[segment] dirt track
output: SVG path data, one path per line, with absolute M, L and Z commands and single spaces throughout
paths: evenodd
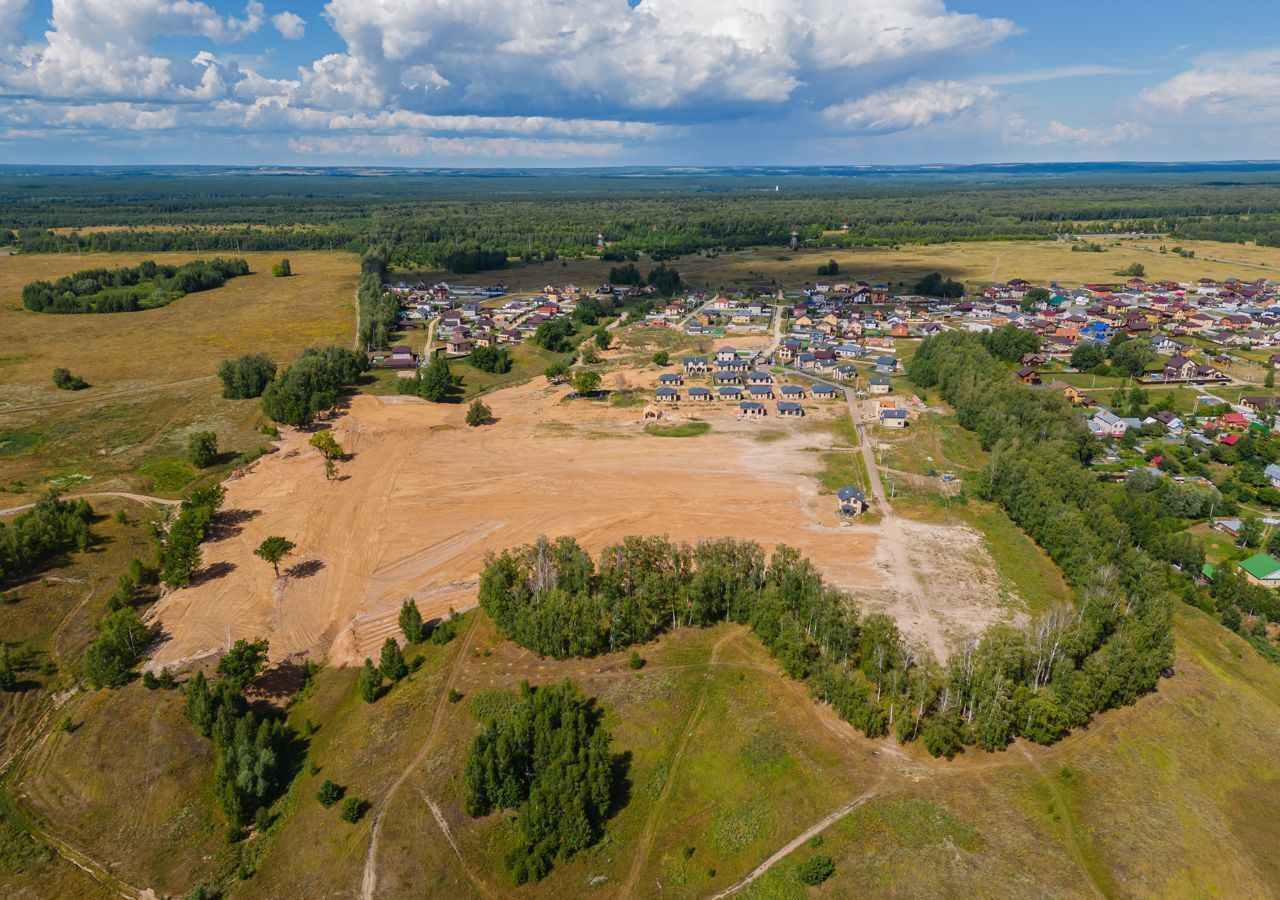
M 906 612 L 892 558 L 873 525 L 840 526 L 832 497 L 819 495 L 812 475 L 820 463 L 814 449 L 830 446 L 833 435 L 814 420 L 835 415 L 836 403 L 801 422 L 739 423 L 730 403 L 696 411 L 714 425 L 710 434 L 695 438 L 658 438 L 643 434 L 639 408 L 617 409 L 593 402 L 560 402 L 566 391 L 539 380 L 487 396 L 497 422 L 481 429 L 466 428 L 462 406 L 435 405 L 410 397 L 359 397 L 333 423 L 335 435 L 353 457 L 341 465 L 341 479 L 326 483 L 320 456 L 306 445 L 308 434 L 286 433 L 281 451 L 258 462 L 252 473 L 228 485 L 226 508 L 247 516 L 226 537 L 204 546 L 204 563 L 213 577 L 163 598 L 154 611 L 165 637 L 150 666 L 171 665 L 216 653 L 237 637 L 267 636 L 273 660 L 297 653 L 326 656 L 335 664 L 359 663 L 397 630 L 396 617 L 403 598 L 414 596 L 428 618 L 473 605 L 484 553 L 547 535 L 574 535 L 592 552 L 629 534 L 666 534 L 681 541 L 724 536 L 797 546 L 834 582 L 860 595 L 870 607 Z M 996 614 L 997 597 L 959 585 L 955 570 L 946 569 L 930 593 L 941 615 L 929 622 L 903 621 L 903 629 L 929 646 L 986 625 Z M 274 578 L 270 566 L 253 556 L 252 549 L 273 533 L 288 536 L 299 548 L 285 566 L 310 563 L 301 576 Z M 975 534 L 903 521 L 924 563 Z M 656 377 L 653 371 L 626 373 L 633 385 Z

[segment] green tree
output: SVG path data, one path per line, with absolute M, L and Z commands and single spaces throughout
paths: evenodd
M 348 797 L 344 802 L 341 811 L 340 816 L 343 821 L 349 823 L 355 823 L 362 817 L 367 808 L 367 803 L 361 799 L 354 797 Z
M 554 364 L 547 367 L 544 373 L 548 381 L 553 384 L 563 383 L 565 379 L 569 376 L 570 371 L 569 366 L 562 364 Z
M 406 640 L 410 644 L 419 644 L 425 639 L 426 635 L 425 625 L 419 609 L 414 599 L 406 599 L 401 608 L 399 616 L 399 627 Z
M 216 671 L 223 676 L 229 687 L 238 693 L 243 692 L 253 681 L 266 663 L 269 648 L 268 639 L 260 638 L 253 641 L 238 639 L 233 645 L 220 659 Z
M 492 419 L 492 413 L 490 408 L 479 399 L 475 399 L 469 406 L 466 415 L 465 420 L 467 425 L 474 427 L 486 424 Z
M 290 262 L 288 258 L 283 258 L 280 262 L 272 266 L 272 273 L 274 277 L 288 277 L 292 275 Z
M 342 788 L 331 780 L 326 779 L 317 791 L 316 797 L 319 803 L 326 809 L 332 807 L 342 796 L 344 792 Z
M 253 551 L 255 555 L 271 564 L 277 579 L 279 576 L 279 563 L 296 548 L 296 544 L 283 536 L 269 536 Z
M 1262 525 L 1259 519 L 1255 517 L 1246 517 L 1241 520 L 1241 524 L 1238 535 L 1240 544 L 1247 548 L 1257 548 L 1262 541 Z
M 601 381 L 601 377 L 599 373 L 585 370 L 580 370 L 574 373 L 573 380 L 573 387 L 575 392 L 580 395 L 584 396 L 592 394 L 598 390 Z
M 668 366 L 670 359 L 668 351 L 659 351 L 653 355 L 652 360 L 654 364 L 660 367 Z
M 506 349 L 492 346 L 482 346 L 474 349 L 468 357 L 470 364 L 481 371 L 493 374 L 504 374 L 510 371 L 512 367 L 512 362 Z
M 1106 359 L 1106 354 L 1103 348 L 1093 342 L 1083 342 L 1074 349 L 1070 358 L 1070 365 L 1080 371 L 1089 371 L 1104 363 Z
M 95 688 L 119 687 L 127 682 L 131 671 L 141 658 L 142 653 L 151 636 L 151 630 L 139 620 L 132 608 L 122 608 L 112 613 L 98 624 L 98 637 L 90 644 L 85 653 L 83 670 L 86 681 Z
M 396 640 L 392 637 L 388 637 L 384 642 L 381 649 L 379 670 L 387 679 L 393 682 L 399 681 L 407 675 L 409 671 L 402 652 Z
M 442 355 L 435 355 L 425 370 L 419 370 L 413 378 L 397 380 L 397 390 L 401 393 L 413 394 L 432 402 L 441 403 L 449 400 L 454 390 L 454 382 L 447 359 Z
M 599 327 L 593 333 L 593 338 L 597 347 L 602 350 L 607 350 L 610 346 L 612 342 L 612 336 L 608 330 L 603 327 Z
M 217 462 L 218 454 L 217 436 L 214 432 L 206 431 L 200 431 L 190 435 L 188 441 L 188 458 L 191 463 L 198 468 L 207 468 Z
M 345 454 L 343 447 L 334 438 L 331 429 L 322 429 L 314 433 L 309 440 L 309 445 L 318 450 L 325 459 L 332 460 L 341 460 Z
M 1264 378 L 1264 386 L 1268 388 L 1273 388 L 1275 385 L 1275 374 L 1274 369 L 1269 368 Z
M 16 685 L 16 676 L 8 657 L 7 650 L 0 644 L 0 690 L 5 691 L 12 691 Z
M 369 658 L 366 658 L 358 679 L 358 691 L 366 703 L 373 703 L 379 698 L 382 681 L 382 675 Z
M 663 296 L 671 296 L 679 290 L 682 282 L 680 274 L 676 269 L 661 264 L 649 272 L 647 283 L 655 288 L 657 292 Z
M 275 378 L 277 367 L 273 360 L 265 354 L 255 353 L 243 355 L 233 360 L 223 360 L 219 367 L 218 374 L 223 386 L 223 398 L 228 399 L 246 399 L 260 397 L 266 387 Z

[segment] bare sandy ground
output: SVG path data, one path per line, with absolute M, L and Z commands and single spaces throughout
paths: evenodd
M 560 402 L 566 391 L 539 380 L 485 397 L 498 421 L 484 428 L 466 428 L 463 407 L 435 405 L 409 397 L 358 397 L 332 423 L 335 435 L 351 455 L 336 481 L 326 483 L 321 459 L 302 432 L 287 432 L 279 452 L 259 461 L 252 472 L 228 483 L 225 507 L 243 520 L 203 548 L 208 578 L 162 599 L 153 612 L 164 636 L 149 666 L 172 665 L 218 652 L 236 638 L 268 637 L 273 660 L 301 653 L 342 665 L 360 662 L 397 630 L 397 611 L 405 598 L 414 596 L 427 619 L 472 606 L 485 553 L 545 536 L 573 535 L 593 552 L 629 534 L 661 534 L 687 541 L 723 536 L 796 546 L 811 558 L 833 582 L 857 594 L 867 609 L 885 609 L 897 616 L 904 631 L 928 645 L 952 643 L 1003 616 L 994 584 L 981 576 L 981 537 L 968 529 L 910 523 L 911 557 L 936 605 L 936 615 L 922 622 L 901 594 L 903 583 L 873 525 L 841 525 L 833 497 L 820 495 L 813 475 L 834 436 L 817 421 L 840 413 L 839 403 L 817 408 L 802 422 L 772 418 L 763 424 L 738 422 L 732 404 L 686 405 L 674 417 L 693 414 L 712 422 L 712 432 L 696 438 L 662 438 L 643 434 L 640 408 L 615 409 L 593 402 Z M 281 578 L 251 552 L 265 537 L 284 534 L 298 545 Z M 633 386 L 653 380 L 653 373 L 628 372 Z

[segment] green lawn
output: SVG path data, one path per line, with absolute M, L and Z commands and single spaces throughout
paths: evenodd
M 699 436 L 708 433 L 711 429 L 711 424 L 701 421 L 692 421 L 674 425 L 666 425 L 652 424 L 646 425 L 644 429 L 647 434 L 659 437 L 674 437 L 674 438 Z

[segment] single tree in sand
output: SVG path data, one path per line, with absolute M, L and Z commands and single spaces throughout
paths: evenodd
M 270 536 L 263 541 L 254 552 L 255 555 L 272 564 L 276 577 L 279 577 L 279 563 L 296 547 L 295 543 L 282 536 Z

